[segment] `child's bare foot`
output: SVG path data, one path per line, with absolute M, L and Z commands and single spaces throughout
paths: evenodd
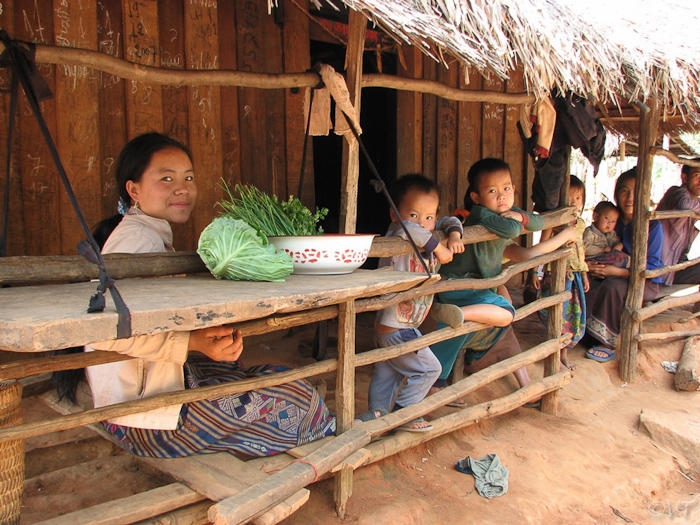
M 445 406 L 459 408 L 464 408 L 469 406 L 465 400 L 461 398 L 458 398 L 446 404 Z M 429 390 L 427 395 L 432 395 L 437 393 L 444 389 L 444 387 L 431 387 Z
M 450 304 L 440 303 L 434 302 L 431 307 L 430 314 L 433 319 L 439 322 L 441 322 L 453 328 L 455 328 L 463 324 L 464 320 L 464 315 L 460 307 Z
M 571 363 L 569 359 L 563 355 L 561 357 L 561 366 L 560 371 L 565 371 L 565 369 L 567 369 L 571 372 L 572 372 L 576 369 L 576 365 L 572 363 Z

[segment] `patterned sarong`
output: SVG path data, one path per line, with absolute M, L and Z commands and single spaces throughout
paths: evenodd
M 335 419 L 317 392 L 307 381 L 300 380 L 277 386 L 184 404 L 176 430 L 155 430 L 130 427 L 103 422 L 106 428 L 120 447 L 139 456 L 169 458 L 221 451 L 230 451 L 258 457 L 273 455 L 335 433 Z M 190 357 L 184 366 L 185 376 L 185 387 L 189 389 L 241 380 L 287 370 L 286 366 L 260 365 L 246 369 L 239 362 L 217 362 L 204 358 Z

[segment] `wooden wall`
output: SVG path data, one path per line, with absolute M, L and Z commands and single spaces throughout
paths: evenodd
M 303 103 L 304 91 L 243 89 L 228 87 L 174 87 L 128 81 L 90 69 L 42 64 L 39 69 L 54 93 L 54 98 L 42 103 L 43 112 L 89 225 L 116 212 L 117 192 L 114 181 L 114 163 L 126 140 L 151 129 L 164 132 L 187 144 L 193 152 L 199 199 L 192 221 L 176 230 L 177 249 L 194 249 L 198 234 L 215 215 L 215 202 L 223 196 L 219 184 L 222 177 L 231 185 L 242 181 L 285 196 L 297 190 L 304 133 Z M 0 24 L 13 38 L 51 45 L 90 49 L 138 63 L 174 69 L 235 69 L 267 73 L 306 71 L 309 67 L 309 17 L 297 7 L 306 3 L 282 0 L 274 17 L 267 14 L 267 0 L 226 1 L 204 0 L 102 0 L 93 3 L 82 0 L 12 0 L 2 2 Z M 13 157 L 8 255 L 74 254 L 82 233 L 30 110 L 25 100 L 21 101 Z M 5 167 L 9 95 L 0 97 L 0 140 L 4 140 L 0 162 Z M 304 194 L 309 203 L 313 203 L 313 180 L 309 161 Z M 6 74 L 2 75 L 3 88 L 9 86 Z
M 222 196 L 221 177 L 230 185 L 247 182 L 284 197 L 297 193 L 304 136 L 304 90 L 268 90 L 228 87 L 172 87 L 127 80 L 87 68 L 39 64 L 40 70 L 55 96 L 42 104 L 42 110 L 89 225 L 116 213 L 117 191 L 114 181 L 114 164 L 121 148 L 132 137 L 150 130 L 165 132 L 188 145 L 193 153 L 200 198 L 190 224 L 175 228 L 176 249 L 194 250 L 199 233 L 216 214 L 215 204 Z M 279 0 L 279 8 L 268 16 L 266 0 L 102 0 L 93 3 L 82 0 L 12 0 L 2 2 L 0 24 L 13 38 L 51 45 L 90 49 L 138 63 L 172 69 L 227 69 L 260 72 L 301 72 L 310 68 L 310 18 L 300 7 L 308 2 Z M 454 102 L 431 95 L 397 92 L 397 115 L 386 115 L 397 123 L 397 173 L 422 172 L 438 181 L 442 194 L 442 214 L 462 206 L 468 166 L 485 155 L 504 157 L 511 164 L 516 186 L 524 197 L 523 149 L 515 127 L 519 108 L 504 105 Z M 83 235 L 27 102 L 21 100 L 15 134 L 10 192 L 8 255 L 42 255 L 73 254 Z M 488 80 L 472 69 L 467 76 L 456 62 L 446 68 L 412 48 L 404 49 L 406 68 L 399 66 L 399 75 L 433 79 L 456 87 L 520 92 L 524 88 L 521 74 L 507 83 Z M 0 141 L 7 142 L 9 94 L 0 94 Z M 313 161 L 306 164 L 304 202 L 314 204 Z M 9 87 L 7 73 L 1 72 L 0 89 Z M 0 147 L 0 166 L 5 166 L 7 151 Z M 7 189 L 0 183 L 0 200 Z
M 516 191 L 516 204 L 526 210 L 530 196 L 527 187 L 524 148 L 516 126 L 521 106 L 490 103 L 458 102 L 443 99 L 433 95 L 399 91 L 397 117 L 397 175 L 419 171 L 437 182 L 441 193 L 440 214 L 448 214 L 463 206 L 463 200 L 467 187 L 467 171 L 474 162 L 485 157 L 503 158 L 510 164 Z M 517 71 L 508 82 L 485 78 L 472 68 L 467 70 L 454 61 L 447 69 L 416 50 L 404 54 L 406 67 L 399 67 L 398 75 L 410 78 L 425 78 L 463 89 L 523 93 L 524 85 L 522 71 Z

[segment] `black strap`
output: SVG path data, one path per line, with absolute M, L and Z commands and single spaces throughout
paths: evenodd
M 395 215 L 395 217 L 400 218 L 400 214 L 388 190 L 385 183 L 379 174 L 360 137 L 358 132 L 348 115 L 340 108 L 353 134 L 359 143 L 360 149 L 364 155 L 375 180 L 375 187 L 380 188 L 376 191 L 382 191 Z M 415 253 L 421 262 L 429 280 L 431 273 L 425 260 L 407 228 L 402 220 L 398 220 L 399 223 L 403 229 Z
M 9 193 L 9 175 L 11 144 L 14 112 L 16 108 L 18 91 L 16 87 L 19 80 L 55 163 L 63 184 L 86 237 L 77 247 L 79 253 L 99 267 L 100 282 L 97 288 L 97 293 L 91 297 L 87 312 L 103 311 L 105 307 L 104 293 L 109 289 L 118 313 L 117 338 L 131 337 L 131 320 L 130 313 L 117 288 L 115 283 L 108 275 L 100 249 L 93 237 L 81 210 L 41 111 L 39 101 L 52 96 L 49 88 L 36 67 L 34 60 L 35 45 L 11 39 L 4 28 L 0 33 L 0 39 L 6 47 L 0 58 L 0 67 L 12 67 L 12 89 L 10 129 L 8 135 L 8 166 L 6 197 Z M 7 219 L 5 218 L 3 230 L 7 230 Z

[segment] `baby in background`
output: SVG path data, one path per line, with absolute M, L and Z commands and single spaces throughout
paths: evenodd
M 616 205 L 608 201 L 602 201 L 595 206 L 593 213 L 593 224 L 585 229 L 583 236 L 583 242 L 586 256 L 586 260 L 592 260 L 608 264 L 613 264 L 619 268 L 629 268 L 629 255 L 622 253 L 623 245 L 615 230 L 620 211 Z

